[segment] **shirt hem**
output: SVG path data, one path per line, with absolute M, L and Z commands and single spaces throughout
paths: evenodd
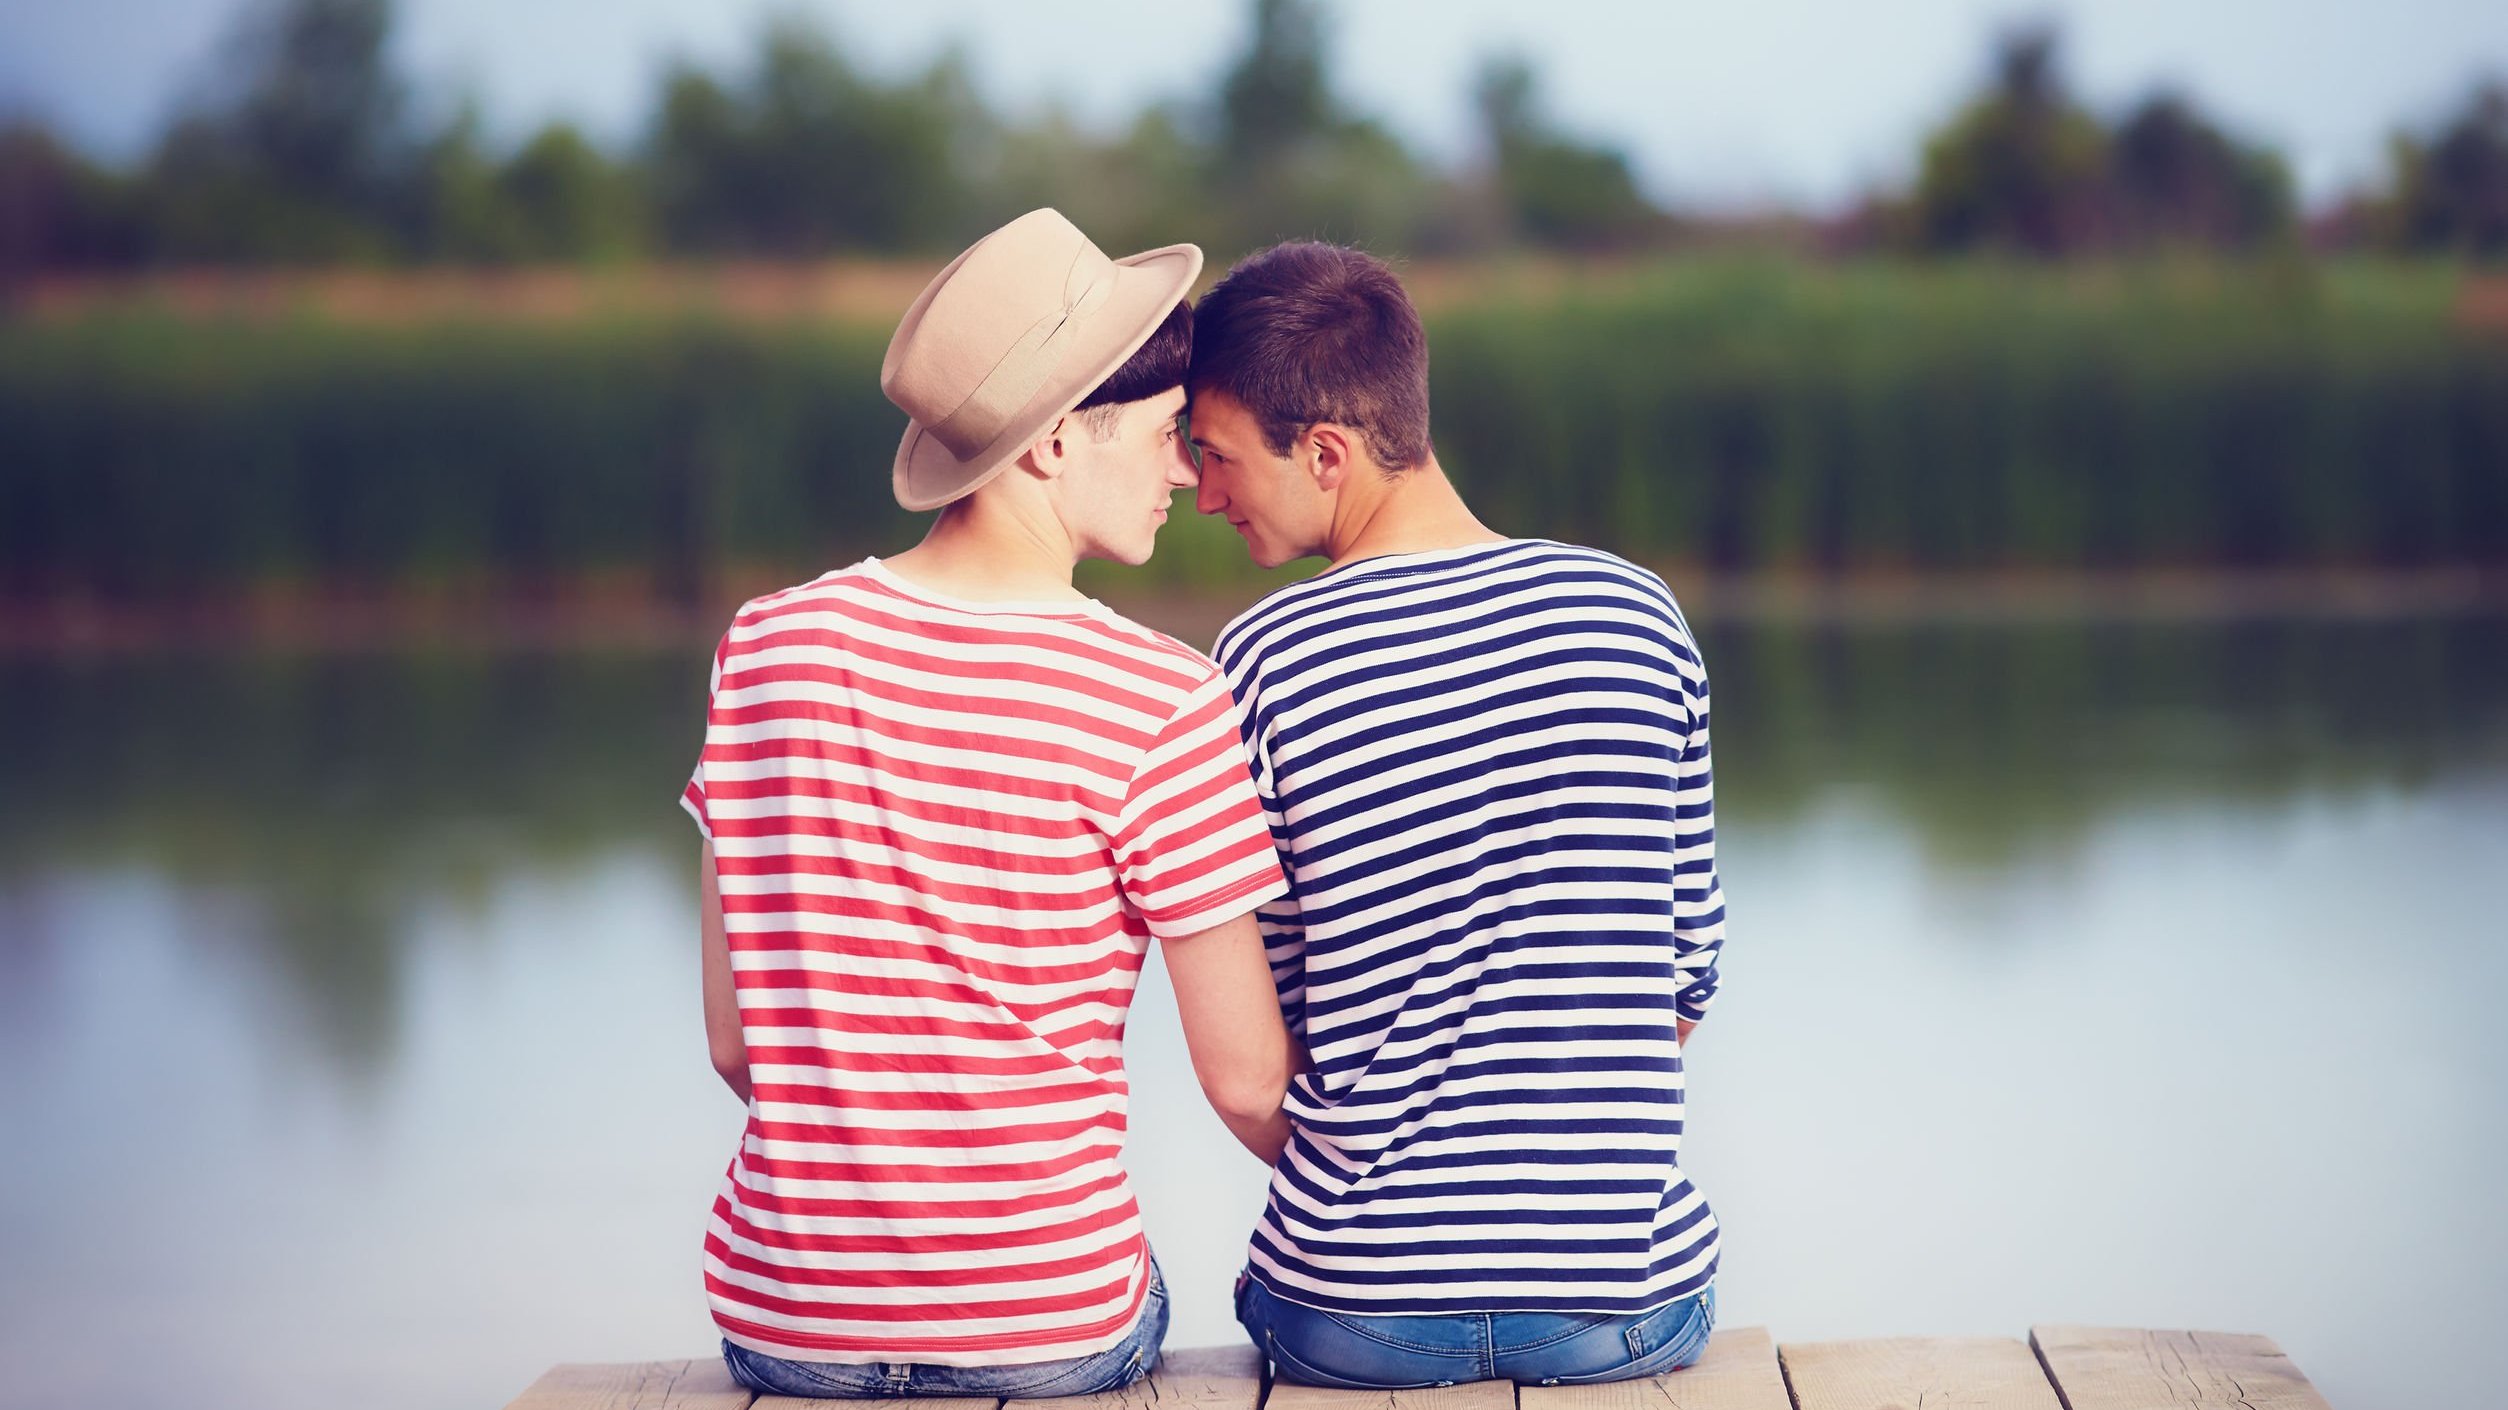
M 1543 1314 L 1638 1317 L 1652 1314 L 1678 1302 L 1695 1297 L 1714 1285 L 1719 1269 L 1711 1272 L 1705 1280 L 1694 1286 L 1637 1308 L 1581 1306 L 1528 1308 L 1498 1305 L 1440 1307 L 1434 1310 L 1365 1310 L 1355 1305 L 1331 1305 L 1313 1300 L 1314 1295 L 1285 1289 L 1261 1266 L 1249 1263 L 1247 1272 L 1275 1298 L 1312 1311 L 1344 1316 L 1377 1317 L 1422 1317 Z
M 1113 1319 L 1112 1331 L 1090 1335 L 1086 1329 L 1063 1328 L 1029 1333 L 924 1337 L 885 1343 L 872 1338 L 796 1331 L 753 1322 L 716 1308 L 712 1317 L 723 1338 L 747 1349 L 786 1360 L 820 1364 L 869 1365 L 895 1363 L 964 1367 L 1012 1366 L 1086 1357 L 1115 1347 L 1136 1330 L 1147 1308 L 1149 1258 L 1145 1247 L 1129 1310 Z
M 1196 934 L 1253 911 L 1289 893 L 1290 884 L 1284 872 L 1276 867 L 1269 875 L 1250 878 L 1199 901 L 1194 909 L 1177 916 L 1154 919 L 1144 918 L 1154 936 L 1162 940 L 1177 939 Z

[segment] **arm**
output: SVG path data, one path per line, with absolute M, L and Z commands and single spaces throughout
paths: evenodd
M 1718 962 L 1725 939 L 1725 908 L 1716 862 L 1713 774 L 1710 738 L 1711 706 L 1705 672 L 1690 652 L 1694 677 L 1688 689 L 1688 736 L 1676 766 L 1676 796 L 1680 819 L 1675 847 L 1674 966 L 1682 985 L 1676 999 L 1677 1041 L 1685 1047 L 1719 990 Z
M 734 1094 L 747 1103 L 751 1095 L 748 1057 L 730 961 L 713 850 L 709 841 L 701 846 L 700 906 L 702 990 L 705 1025 L 713 1066 Z
M 1282 1108 L 1289 1079 L 1304 1065 L 1304 1056 L 1289 1037 L 1253 915 L 1248 913 L 1192 935 L 1165 941 L 1165 954 L 1192 1066 L 1212 1107 L 1240 1142 L 1267 1165 L 1277 1163 L 1290 1137 L 1290 1123 Z

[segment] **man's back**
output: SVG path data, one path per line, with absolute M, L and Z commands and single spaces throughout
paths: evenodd
M 1292 883 L 1291 897 L 1262 911 L 1277 984 L 1316 1065 L 1290 1092 L 1297 1135 L 1280 1164 L 1252 1248 L 1253 1271 L 1280 1297 L 1363 1314 L 1510 1311 L 1642 1312 L 1699 1290 L 1716 1270 L 1716 1221 L 1677 1164 L 1683 1113 L 1678 1020 L 1699 1018 L 1713 995 L 1724 914 L 1714 866 L 1707 680 L 1685 624 L 1660 580 L 1607 554 L 1553 543 L 1520 541 L 1361 560 L 1268 598 L 1222 634 L 1217 655 L 1242 708 L 1250 755 Z
M 1279 891 L 1279 872 L 1245 775 L 1231 703 L 1209 661 L 1092 603 L 968 604 L 913 587 L 873 560 L 744 607 L 717 656 L 703 760 L 683 800 L 711 839 L 752 1090 L 747 1129 L 708 1224 L 705 1279 L 718 1322 L 736 1344 L 795 1360 L 1003 1364 L 1073 1357 L 1117 1341 L 1139 1316 L 1150 1271 L 1136 1207 L 1118 1158 L 1127 1122 L 1121 1032 L 1149 941 L 1193 934 Z

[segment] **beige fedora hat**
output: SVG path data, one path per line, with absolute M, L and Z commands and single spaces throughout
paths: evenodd
M 1187 293 L 1203 264 L 1202 252 L 1192 244 L 1173 245 L 1116 260 L 1109 258 L 1062 214 L 1047 207 L 1019 217 L 981 239 L 935 276 L 903 316 L 886 351 L 880 377 L 883 394 L 911 417 L 892 467 L 895 498 L 908 510 L 931 510 L 966 495 L 991 479 L 1134 354 Z

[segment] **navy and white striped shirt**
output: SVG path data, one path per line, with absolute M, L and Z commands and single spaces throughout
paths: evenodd
M 1708 679 L 1685 622 L 1662 579 L 1604 552 L 1544 541 L 1515 541 L 1362 560 L 1273 594 L 1227 627 L 1216 654 L 1240 705 L 1254 773 L 1293 891 L 1259 913 L 1283 1006 L 1316 1062 L 1288 1093 L 1294 1129 L 1251 1244 L 1251 1268 L 1276 1295 L 1308 1305 L 1362 1314 L 1526 1311 L 1643 1312 L 1698 1291 L 1717 1269 L 1717 1222 L 1678 1164 L 1684 1086 L 1675 1019 L 1701 1017 L 1715 993 L 1724 914 L 1714 861 Z

